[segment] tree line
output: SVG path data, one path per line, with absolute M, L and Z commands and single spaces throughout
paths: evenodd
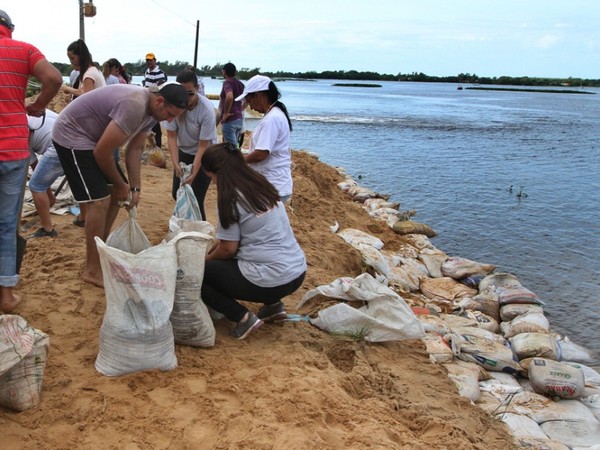
M 600 79 L 587 79 L 574 77 L 560 78 L 528 77 L 529 76 L 515 77 L 504 76 L 494 77 L 481 77 L 475 74 L 465 73 L 449 76 L 433 76 L 420 72 L 389 74 L 380 74 L 376 72 L 351 70 L 347 71 L 321 71 L 295 72 L 279 71 L 275 72 L 263 71 L 257 68 L 238 68 L 238 75 L 240 79 L 246 80 L 259 73 L 275 79 L 284 79 L 288 78 L 301 79 L 363 80 L 376 81 L 439 82 L 465 84 L 484 84 L 522 86 L 563 86 L 586 87 L 600 87 Z M 178 60 L 173 63 L 162 61 L 158 64 L 167 75 L 174 77 L 189 66 L 188 62 Z M 218 63 L 213 66 L 207 65 L 196 68 L 197 75 L 204 77 L 218 78 L 222 77 L 222 69 L 224 64 Z M 136 62 L 124 64 L 126 72 L 133 76 L 143 76 L 147 67 L 144 59 Z M 52 63 L 59 69 L 63 75 L 68 76 L 71 70 L 70 64 L 58 63 Z

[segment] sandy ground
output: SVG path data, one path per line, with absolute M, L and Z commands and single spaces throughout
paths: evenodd
M 231 324 L 224 320 L 216 322 L 217 336 L 214 348 L 176 347 L 178 367 L 170 372 L 150 371 L 112 378 L 99 374 L 94 367 L 105 304 L 104 291 L 79 280 L 84 258 L 83 229 L 71 225 L 72 216 L 53 216 L 59 237 L 28 241 L 18 293 L 24 298 L 16 312 L 50 336 L 50 349 L 39 407 L 20 413 L 0 409 L 0 449 L 298 449 L 513 449 L 506 429 L 460 395 L 442 367 L 431 363 L 420 340 L 373 344 L 332 336 L 306 323 L 267 324 L 245 341 L 238 341 L 227 335 Z M 328 229 L 334 223 L 363 230 L 382 238 L 387 249 L 401 246 L 403 238 L 372 218 L 335 186 L 341 178 L 336 171 L 304 152 L 294 152 L 295 193 L 289 215 L 298 240 L 307 255 L 308 273 L 302 289 L 284 300 L 291 313 L 307 291 L 341 276 L 355 276 L 364 271 L 359 253 Z M 156 245 L 164 238 L 175 202 L 170 198 L 171 171 L 145 165 L 138 221 L 151 241 Z M 215 224 L 215 193 L 212 185 L 206 205 L 210 221 Z M 127 218 L 122 210 L 115 225 Z

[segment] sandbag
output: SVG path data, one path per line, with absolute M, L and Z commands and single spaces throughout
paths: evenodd
M 494 290 L 498 288 L 520 287 L 522 286 L 520 282 L 516 276 L 512 274 L 504 272 L 499 272 L 486 276 L 479 284 L 479 288 L 480 292 L 489 289 Z
M 498 300 L 501 306 L 508 304 L 520 303 L 521 304 L 533 304 L 542 305 L 544 304 L 535 293 L 524 287 L 520 286 L 521 287 L 502 287 L 496 288 L 496 293 L 498 297 Z
M 472 298 L 470 297 L 464 297 L 454 301 L 454 310 L 459 313 L 468 310 L 478 311 L 492 318 L 499 323 L 500 321 L 500 310 L 498 301 L 494 298 L 484 297 L 478 295 Z
M 558 351 L 556 343 L 556 338 L 553 334 L 535 333 L 522 333 L 513 337 L 509 340 L 515 353 L 520 360 L 531 357 L 541 357 L 554 360 L 558 360 Z
M 148 239 L 136 220 L 136 208 L 131 208 L 129 211 L 129 218 L 118 227 L 111 232 L 107 238 L 106 245 L 123 251 L 129 253 L 136 254 L 152 246 Z
M 477 290 L 468 287 L 449 277 L 443 277 L 441 278 L 427 278 L 421 279 L 420 285 L 420 289 L 423 294 L 429 298 L 434 299 L 443 299 L 451 301 L 457 298 L 468 297 L 472 297 L 477 294 Z
M 499 312 L 501 321 L 509 322 L 514 319 L 518 316 L 528 313 L 543 313 L 543 308 L 536 304 L 513 304 L 506 304 L 501 307 Z
M 175 244 L 177 255 L 177 276 L 173 309 L 170 316 L 170 320 L 172 325 L 175 343 L 197 347 L 209 347 L 214 345 L 216 335 L 214 325 L 207 307 L 201 299 L 201 289 L 204 275 L 205 263 L 205 256 L 213 239 L 210 232 L 213 228 L 208 222 L 195 222 L 196 229 L 209 231 L 209 233 L 203 233 L 199 231 L 169 233 L 168 240 L 178 238 Z M 186 228 L 193 228 L 193 224 L 187 224 Z
M 176 239 L 147 249 L 135 255 L 107 246 L 100 238 L 95 237 L 103 273 L 106 301 L 106 308 L 100 331 L 99 351 L 95 363 L 96 370 L 105 375 L 116 376 L 148 369 L 170 370 L 178 366 L 175 354 L 173 332 L 169 317 L 173 307 L 177 269 Z
M 49 339 L 48 335 L 32 327 L 22 317 L 15 315 L 0 315 L 0 406 L 19 412 L 35 407 L 39 404 L 49 345 Z
M 570 447 L 591 447 L 600 443 L 600 422 L 596 420 L 583 420 L 579 421 L 569 420 L 543 422 L 540 426 L 543 431 L 549 438 L 563 443 Z
M 500 332 L 500 327 L 498 323 L 494 318 L 487 315 L 480 311 L 468 310 L 467 311 L 463 311 L 460 315 L 467 318 L 474 319 L 477 323 L 477 328 L 482 328 L 491 332 L 496 333 Z
M 410 220 L 404 221 L 398 221 L 393 224 L 392 229 L 397 233 L 402 235 L 407 234 L 421 234 L 427 237 L 434 237 L 438 234 L 428 225 Z
M 550 324 L 548 320 L 543 313 L 528 313 L 515 317 L 511 322 L 502 322 L 501 327 L 502 333 L 507 339 L 522 333 L 549 333 Z
M 328 297 L 344 300 L 360 300 L 365 302 L 365 306 L 358 309 L 352 307 L 343 302 L 321 310 L 316 319 L 310 319 L 310 323 L 327 332 L 349 335 L 369 341 L 374 342 L 409 339 L 417 339 L 424 336 L 423 327 L 405 301 L 394 291 L 376 280 L 369 273 L 364 273 L 354 279 L 347 277 L 338 278 L 329 285 L 320 286 L 306 293 L 296 309 L 300 309 L 305 302 L 319 294 Z
M 345 240 L 348 244 L 360 243 L 364 244 L 369 245 L 378 250 L 380 250 L 383 248 L 384 244 L 380 239 L 372 235 L 367 233 L 360 230 L 350 228 L 346 228 L 336 233 Z
M 451 344 L 455 356 L 463 361 L 472 362 L 478 364 L 487 370 L 511 373 L 516 373 L 522 370 L 516 360 L 510 347 L 504 345 L 494 340 L 482 338 L 473 334 L 460 334 L 453 332 L 443 337 Z
M 563 363 L 542 358 L 533 358 L 529 365 L 528 372 L 528 377 L 535 392 L 544 395 L 566 399 L 576 399 L 581 397 L 584 392 L 585 382 L 582 370 Z
M 479 367 L 474 364 L 463 364 L 451 363 L 444 365 L 448 372 L 448 376 L 456 386 L 460 395 L 469 399 L 474 402 L 478 400 L 481 394 L 479 386 L 479 373 L 480 375 Z
M 568 338 L 568 337 L 564 336 L 556 340 L 556 342 L 561 360 L 577 362 L 585 364 L 591 364 L 594 360 L 589 350 L 582 346 L 573 342 Z
M 449 345 L 440 334 L 430 332 L 426 332 L 422 340 L 425 345 L 427 351 L 430 356 L 430 360 L 435 363 L 451 363 L 454 358 L 453 352 Z
M 444 276 L 450 277 L 458 280 L 473 275 L 486 275 L 495 270 L 496 266 L 491 264 L 485 264 L 469 260 L 469 259 L 458 257 L 450 257 L 441 265 L 441 271 Z
M 444 276 L 441 271 L 441 267 L 444 262 L 449 258 L 444 252 L 436 249 L 427 249 L 427 248 L 419 253 L 418 258 L 426 267 L 432 278 L 440 278 Z

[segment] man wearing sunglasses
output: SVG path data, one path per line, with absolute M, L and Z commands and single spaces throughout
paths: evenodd
M 0 313 L 8 313 L 15 309 L 19 301 L 13 292 L 13 287 L 19 282 L 18 269 L 17 236 L 18 222 L 30 153 L 28 144 L 29 134 L 26 113 L 37 117 L 42 116 L 48 103 L 52 100 L 62 84 L 62 76 L 58 70 L 46 60 L 43 54 L 33 45 L 12 39 L 12 33 L 15 27 L 6 11 L 0 10 L 0 99 L 0 116 L 2 120 L 0 128 L 0 212 L 0 288 Z M 43 86 L 36 100 L 25 107 L 26 86 L 30 75 L 34 76 Z

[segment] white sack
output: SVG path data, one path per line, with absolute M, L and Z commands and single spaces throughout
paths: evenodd
M 409 339 L 417 339 L 424 336 L 423 327 L 405 301 L 395 292 L 377 281 L 367 272 L 353 279 L 348 277 L 337 278 L 332 284 L 320 286 L 306 293 L 298 306 L 298 310 L 309 299 L 319 294 L 342 300 L 365 301 L 366 305 L 358 309 L 351 307 L 343 302 L 320 311 L 317 318 L 309 320 L 312 324 L 327 332 L 342 334 L 362 334 L 366 333 L 365 340 L 375 342 Z
M 111 232 L 107 238 L 106 245 L 129 253 L 136 254 L 146 249 L 151 247 L 151 244 L 136 220 L 136 208 L 131 208 L 129 211 L 129 218 L 118 227 Z
M 104 375 L 115 376 L 148 369 L 171 370 L 177 366 L 172 327 L 169 319 L 173 306 L 176 278 L 177 260 L 175 240 L 152 247 L 135 255 L 108 246 L 97 236 L 95 239 L 100 257 L 105 288 L 106 308 L 100 332 L 99 352 L 95 364 L 96 369 Z
M 557 397 L 565 399 L 574 399 L 579 398 L 583 395 L 585 384 L 583 372 L 582 370 L 563 363 L 542 358 L 533 358 L 529 365 L 528 372 L 529 379 L 535 392 L 552 397 Z
M 214 345 L 216 335 L 214 325 L 207 307 L 201 299 L 201 290 L 205 268 L 205 256 L 213 239 L 209 233 L 189 232 L 169 233 L 178 238 L 176 242 L 177 260 L 177 277 L 173 310 L 170 316 L 174 337 L 176 344 L 188 345 L 198 347 L 209 347 Z M 198 230 L 206 227 L 207 222 L 196 222 Z
M 0 315 L 0 406 L 20 412 L 35 407 L 39 404 L 41 391 L 49 344 L 49 339 L 48 335 L 32 327 L 22 317 L 15 315 Z
M 198 203 L 192 188 L 189 184 L 182 182 L 191 175 L 192 168 L 192 164 L 187 165 L 180 161 L 180 167 L 182 168 L 183 174 L 180 181 L 180 185 L 176 193 L 176 204 L 174 209 L 173 216 L 189 220 L 202 221 L 202 217 L 200 211 Z

